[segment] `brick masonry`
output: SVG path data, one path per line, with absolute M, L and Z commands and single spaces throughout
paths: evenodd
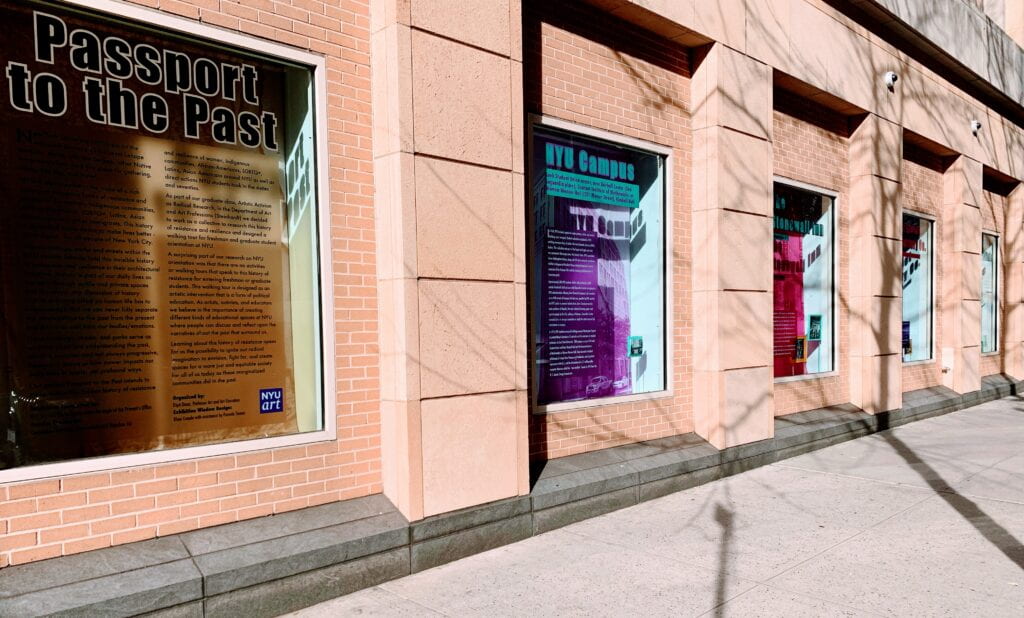
M 373 202 L 369 66 L 369 1 L 250 0 L 240 3 L 217 0 L 141 0 L 140 5 L 321 54 L 326 58 L 331 209 L 330 220 L 334 278 L 337 400 L 330 412 L 337 415 L 338 441 L 46 480 L 0 486 L 0 567 L 69 554 L 381 492 L 378 331 Z

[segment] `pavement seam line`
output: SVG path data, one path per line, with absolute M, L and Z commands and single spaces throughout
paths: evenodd
M 959 491 L 955 490 L 944 490 L 938 493 L 941 493 L 957 495 L 964 498 L 970 498 L 990 502 L 994 502 L 1019 506 L 1024 506 L 1024 502 L 1000 498 L 996 498 L 973 493 Z
M 885 618 L 885 615 L 859 607 L 846 604 L 832 599 L 824 598 L 802 592 L 797 592 L 790 590 L 766 582 L 761 584 L 770 589 L 787 594 L 793 594 L 798 596 L 823 602 L 830 605 L 849 609 L 864 614 L 878 618 Z
M 927 487 L 866 477 L 859 476 L 828 471 L 783 464 L 779 463 L 771 464 L 772 465 L 789 469 L 815 473 L 853 480 L 867 481 L 894 487 L 900 487 L 918 489 L 934 493 L 934 489 Z
M 731 602 L 738 599 L 743 596 L 751 593 L 756 590 L 758 586 L 764 584 L 757 583 L 752 587 L 716 605 L 704 612 L 697 615 L 697 618 L 702 618 L 711 615 L 717 615 L 719 610 Z
M 803 467 L 782 461 L 767 465 L 818 473 L 847 478 L 866 480 L 889 485 L 903 487 L 917 487 L 919 486 L 872 478 L 846 474 L 836 472 Z M 1017 453 L 998 460 L 987 466 L 983 467 L 977 471 L 967 475 L 958 481 L 958 483 L 966 481 L 977 475 L 989 470 L 1007 460 L 1021 455 Z M 949 490 L 937 490 L 931 487 L 920 487 L 923 489 L 934 492 L 955 492 L 951 485 Z M 900 427 L 896 427 L 873 435 L 878 435 L 888 432 L 894 432 Z M 863 436 L 860 438 L 856 438 L 847 442 L 852 442 L 869 436 Z M 837 444 L 832 446 L 841 446 Z M 815 452 L 805 454 L 809 455 Z M 976 464 L 981 466 L 984 464 Z
M 904 508 L 880 520 L 858 532 L 806 558 L 766 579 L 749 578 L 736 576 L 737 579 L 765 584 L 776 578 L 837 547 L 859 536 L 893 518 L 898 516 L 928 500 L 938 497 L 935 491 L 911 485 L 897 484 L 871 479 L 841 475 L 822 471 L 810 470 L 818 473 L 852 480 L 869 481 L 877 483 L 906 489 L 926 491 L 928 495 Z M 568 526 L 561 529 L 571 534 L 610 545 L 634 551 L 638 551 L 635 547 L 615 542 L 599 537 L 566 529 Z M 691 563 L 683 563 L 703 570 L 718 573 L 716 570 Z M 672 557 L 654 553 L 653 555 L 673 561 L 678 561 Z M 802 470 L 791 466 L 779 466 L 784 468 Z
M 939 489 L 889 481 L 834 472 L 802 467 L 784 462 L 773 462 L 770 466 L 813 472 L 845 478 L 858 479 L 899 487 L 915 487 L 938 494 L 956 494 L 964 497 L 968 496 L 981 499 L 1012 504 L 1024 504 L 1016 501 L 990 497 L 958 491 L 951 483 L 947 482 L 947 489 Z M 977 476 L 994 468 L 1004 462 L 1021 454 L 1017 453 L 999 459 L 973 473 L 968 474 L 955 483 L 961 484 Z M 899 426 L 869 435 L 880 435 L 886 433 L 894 433 L 904 426 Z M 961 411 L 979 408 L 993 402 L 987 402 L 976 406 L 965 408 L 949 413 L 954 414 Z M 921 423 L 933 419 L 929 418 L 913 423 L 916 428 Z M 1011 396 L 993 401 L 999 401 L 1016 397 Z M 856 438 L 850 442 L 861 439 Z M 905 426 L 910 427 L 911 423 Z
M 960 481 L 961 482 L 969 480 L 982 473 L 987 471 L 1012 458 L 1020 456 L 1021 453 L 1015 453 L 1001 459 L 984 468 L 973 474 L 969 475 Z
M 1000 498 L 990 497 L 972 493 L 963 492 L 951 486 L 948 490 L 941 490 L 942 493 L 949 493 L 958 495 L 962 497 L 967 497 L 1009 504 L 1024 505 L 1024 502 Z M 957 483 L 964 483 L 983 473 L 993 469 L 1004 462 L 1014 458 L 1019 457 L 1022 453 L 1015 453 L 998 460 L 989 466 L 962 479 Z
M 632 546 L 614 542 L 601 538 L 577 532 L 570 531 L 566 531 L 567 533 L 592 541 L 605 544 L 613 547 L 625 549 L 643 555 L 647 555 L 685 566 L 691 568 L 715 574 L 717 576 L 721 576 L 721 571 L 678 559 L 674 557 L 662 554 L 645 551 Z M 751 588 L 746 589 L 727 599 L 721 604 L 712 607 L 710 611 L 739 596 L 754 589 L 758 584 L 763 583 L 758 580 L 746 577 L 734 576 L 734 581 L 749 583 L 751 584 Z
M 443 616 L 450 617 L 451 615 L 445 612 L 439 610 L 425 603 L 414 600 L 391 590 L 382 587 L 391 582 L 385 582 L 374 587 L 387 594 L 389 594 L 403 600 Z M 411 574 L 392 581 L 397 581 L 412 577 L 417 574 Z M 336 598 L 343 599 L 349 595 L 344 595 Z
M 880 615 L 828 599 L 823 599 L 769 584 L 770 580 L 781 575 L 830 550 L 860 535 L 874 527 L 936 496 L 930 495 L 906 508 L 883 519 L 869 527 L 821 551 L 765 580 L 743 577 L 733 574 L 733 580 L 741 582 L 753 582 L 753 586 L 738 593 L 698 615 L 700 617 L 711 615 L 714 611 L 723 607 L 732 601 L 755 590 L 758 585 L 763 585 L 774 590 L 813 599 L 836 606 L 849 608 L 875 616 Z M 646 554 L 634 547 L 610 541 L 606 539 L 573 531 L 564 530 L 570 534 L 594 541 Z M 709 568 L 689 562 L 682 561 L 662 554 L 652 553 L 657 557 L 688 566 L 688 567 L 713 573 L 717 576 L 722 576 L 721 571 Z
M 939 498 L 934 493 L 886 517 L 856 533 L 840 541 L 789 567 L 762 581 L 762 583 L 767 584 L 780 577 L 836 548 L 861 536 L 890 520 L 903 514 L 930 500 Z M 778 586 L 772 586 L 778 589 L 794 592 Z
M 791 594 L 802 598 L 821 602 L 834 607 L 846 609 L 877 618 L 885 618 L 884 615 L 880 614 L 833 600 L 819 597 L 801 592 L 796 592 L 775 586 L 761 581 L 758 585 L 763 586 L 768 589 L 787 594 Z M 744 595 L 750 594 L 756 590 L 757 586 L 738 595 L 727 601 L 698 616 L 700 618 L 711 615 L 711 613 Z

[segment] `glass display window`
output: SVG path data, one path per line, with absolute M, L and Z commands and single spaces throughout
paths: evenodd
M 905 363 L 933 359 L 934 255 L 934 223 L 930 219 L 909 213 L 904 213 L 902 225 L 902 306 L 901 339 L 902 358 Z
M 322 59 L 253 40 L 253 45 L 282 51 L 285 57 L 229 45 L 220 40 L 164 27 L 174 19 L 153 14 L 161 23 L 141 22 L 85 10 L 33 2 L 1 2 L 0 56 L 10 95 L 0 98 L 3 161 L 0 177 L 0 470 L 107 456 L 161 452 L 261 439 L 308 439 L 325 429 L 323 363 L 321 227 L 317 102 L 322 100 Z
M 773 355 L 774 377 L 779 378 L 825 373 L 834 371 L 835 339 L 836 332 L 834 304 L 835 290 L 835 196 L 811 189 L 777 181 L 774 186 L 773 249 Z
M 992 353 L 998 351 L 999 305 L 998 285 L 999 281 L 999 240 L 997 236 L 991 234 L 983 233 L 981 251 L 981 353 Z
M 538 405 L 559 404 L 657 392 L 667 390 L 665 241 L 666 156 L 613 141 L 540 125 L 533 127 L 531 171 L 532 280 L 531 289 L 533 346 L 533 369 Z

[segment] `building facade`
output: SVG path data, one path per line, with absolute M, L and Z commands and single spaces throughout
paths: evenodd
M 777 417 L 846 403 L 872 415 L 902 408 L 904 393 L 939 386 L 967 395 L 992 374 L 1024 380 L 1024 1 L 915 2 L 812 0 L 639 1 L 228 0 L 3 0 L 0 58 L 5 66 L 0 118 L 5 160 L 0 257 L 2 396 L 0 451 L 0 568 L 382 493 L 410 522 L 531 492 L 531 463 L 690 433 L 719 449 L 770 439 Z

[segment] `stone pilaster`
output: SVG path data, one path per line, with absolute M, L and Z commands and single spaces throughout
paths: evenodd
M 850 402 L 872 415 L 901 407 L 901 325 L 902 319 L 901 290 L 901 258 L 902 226 L 900 173 L 902 162 L 902 132 L 899 126 L 870 113 L 854 131 L 850 139 L 850 203 L 848 207 L 851 229 L 850 367 Z
M 1002 342 L 1005 352 L 1005 372 L 1019 380 L 1024 379 L 1024 185 L 1019 184 L 1008 196 L 1003 239 L 1003 258 L 1005 282 L 1004 317 Z
M 519 0 L 469 4 L 434 0 L 373 0 L 371 26 L 374 170 L 382 369 L 382 449 L 384 492 L 410 520 L 527 493 L 529 489 L 526 327 L 524 167 L 521 7 Z
M 959 156 L 945 173 L 943 180 L 942 252 L 944 269 L 942 299 L 943 336 L 940 359 L 942 366 L 944 385 L 959 393 L 971 392 L 980 389 L 980 319 L 981 233 L 982 163 L 965 156 Z
M 696 432 L 719 449 L 773 437 L 773 381 L 771 365 L 772 327 L 772 153 L 770 144 L 772 120 L 772 68 L 717 43 L 709 49 L 694 72 L 692 83 L 694 143 L 693 185 L 694 413 Z

